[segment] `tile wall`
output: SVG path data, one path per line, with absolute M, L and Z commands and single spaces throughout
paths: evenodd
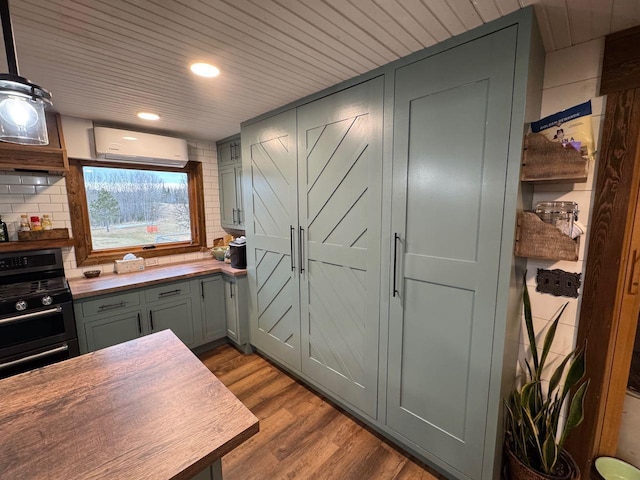
M 65 177 L 28 173 L 0 172 L 0 215 L 7 224 L 10 240 L 17 240 L 17 224 L 22 213 L 41 216 L 46 213 L 50 214 L 54 228 L 68 228 L 72 237 L 72 232 L 66 188 Z M 215 143 L 201 140 L 188 140 L 188 159 L 203 162 L 203 175 L 207 244 L 211 247 L 214 238 L 223 236 L 225 232 L 220 225 L 220 217 L 217 164 Z M 62 248 L 65 264 L 65 272 L 68 278 L 81 276 L 84 270 L 97 269 L 93 267 L 77 268 L 74 247 Z M 183 255 L 174 255 L 148 260 L 149 264 L 161 264 L 176 263 L 210 257 L 208 253 L 197 252 Z M 104 272 L 112 272 L 113 262 L 100 266 Z

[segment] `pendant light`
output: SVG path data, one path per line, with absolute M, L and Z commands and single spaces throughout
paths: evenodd
M 9 74 L 0 74 L 0 141 L 28 145 L 45 145 L 49 143 L 46 124 L 45 111 L 45 106 L 51 106 L 51 96 L 49 92 L 19 75 L 8 0 L 0 0 L 0 14 Z

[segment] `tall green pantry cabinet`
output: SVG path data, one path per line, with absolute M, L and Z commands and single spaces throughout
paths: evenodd
M 513 383 L 518 351 L 521 282 L 524 260 L 512 256 L 517 212 L 531 204 L 531 193 L 518 182 L 524 129 L 539 113 L 544 56 L 531 9 L 526 9 L 243 124 L 242 138 L 250 299 L 251 343 L 263 353 L 382 433 L 454 479 L 491 479 L 500 477 L 502 433 L 502 399 Z

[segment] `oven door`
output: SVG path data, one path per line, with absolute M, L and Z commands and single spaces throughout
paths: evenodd
M 79 349 L 77 340 L 74 339 L 40 348 L 9 357 L 0 360 L 0 379 L 4 378 L 68 359 L 79 355 Z
M 7 315 L 0 317 L 0 364 L 6 358 L 26 352 L 76 338 L 76 330 L 72 302 L 66 302 L 58 305 L 54 305 L 25 313 Z

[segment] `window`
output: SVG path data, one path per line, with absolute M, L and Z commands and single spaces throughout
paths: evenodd
M 130 252 L 143 257 L 149 257 L 198 251 L 205 246 L 202 182 L 202 168 L 200 162 L 189 162 L 184 168 L 162 167 L 75 160 L 70 160 L 70 172 L 67 179 L 67 185 L 75 243 L 77 264 L 81 266 L 97 264 L 119 259 L 126 253 Z

